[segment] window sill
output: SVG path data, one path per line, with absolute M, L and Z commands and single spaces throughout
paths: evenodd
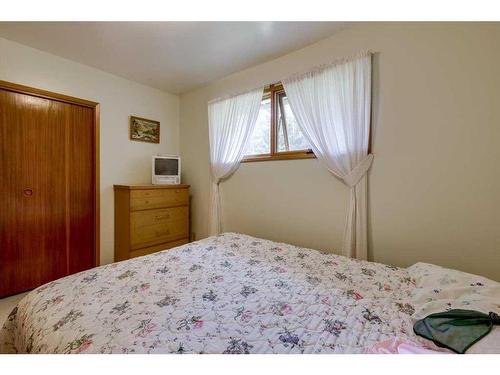
M 256 155 L 246 156 L 242 161 L 242 163 L 251 162 L 269 161 L 278 160 L 287 160 L 308 159 L 312 159 L 317 158 L 313 152 L 282 152 L 280 153 L 272 154 Z

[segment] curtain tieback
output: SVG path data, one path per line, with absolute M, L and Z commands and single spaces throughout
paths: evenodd
M 368 154 L 360 163 L 345 176 L 342 179 L 346 185 L 352 188 L 358 183 L 367 172 L 371 166 L 373 159 L 373 154 Z

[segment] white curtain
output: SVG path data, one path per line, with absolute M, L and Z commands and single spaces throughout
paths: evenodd
M 221 230 L 219 183 L 236 171 L 243 157 L 245 148 L 254 128 L 258 115 L 263 94 L 263 87 L 255 90 L 236 96 L 214 102 L 210 102 L 208 106 L 210 155 L 212 182 L 209 218 L 209 235 L 219 234 Z
M 367 181 L 366 174 L 372 163 L 373 155 L 368 154 L 370 127 L 371 97 L 371 53 L 299 76 L 282 81 L 292 110 L 303 133 L 311 145 L 315 154 L 334 176 L 342 180 L 350 189 L 350 200 L 347 215 L 342 250 L 344 255 L 361 259 L 367 259 Z

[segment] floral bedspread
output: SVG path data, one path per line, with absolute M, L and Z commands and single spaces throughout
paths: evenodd
M 417 283 L 408 270 L 376 263 L 361 261 L 234 233 L 227 233 L 165 251 L 89 270 L 54 281 L 30 292 L 11 313 L 0 332 L 0 352 L 23 353 L 362 353 L 378 342 L 396 337 L 418 343 L 424 340 L 414 336 L 412 315 L 417 311 L 410 299 Z

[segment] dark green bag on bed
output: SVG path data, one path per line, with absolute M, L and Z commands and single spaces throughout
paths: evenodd
M 462 354 L 475 343 L 488 334 L 492 329 L 494 325 L 500 325 L 500 316 L 493 312 L 487 314 L 472 310 L 453 309 L 449 311 L 431 314 L 423 319 L 417 321 L 413 326 L 414 332 L 418 335 L 433 341 L 436 345 L 450 349 L 457 353 Z

